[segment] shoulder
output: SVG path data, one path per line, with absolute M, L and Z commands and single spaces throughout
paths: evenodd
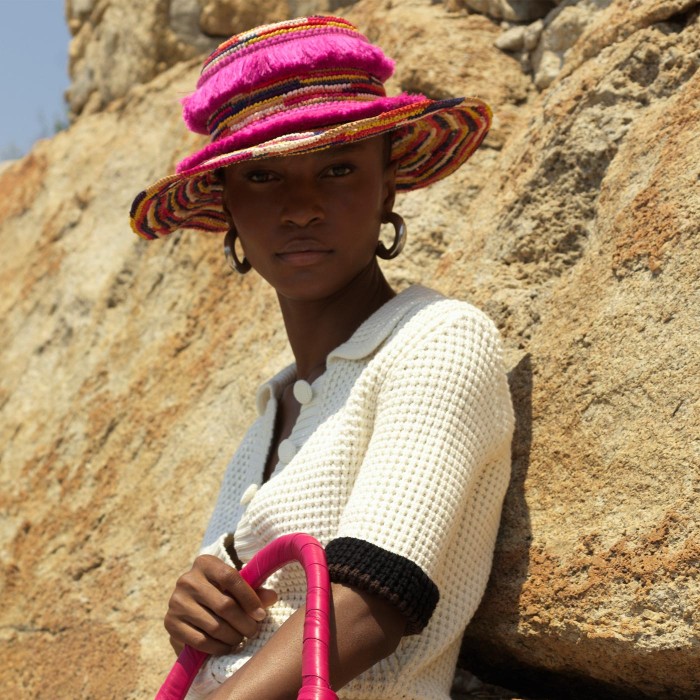
M 498 334 L 493 324 L 483 312 L 467 302 L 447 298 L 437 292 L 421 286 L 412 286 L 393 298 L 368 318 L 355 332 L 350 339 L 331 352 L 328 357 L 329 362 L 339 360 L 370 362 L 379 358 L 383 362 L 390 362 L 398 355 L 405 356 L 407 349 L 428 339 L 433 335 L 463 337 L 465 333 L 470 336 L 487 336 L 497 338 Z
M 387 349 L 399 352 L 403 358 L 432 349 L 432 353 L 441 356 L 467 356 L 473 354 L 480 356 L 496 356 L 500 362 L 502 351 L 501 336 L 493 321 L 480 309 L 466 301 L 446 297 L 432 290 L 419 288 L 420 303 L 415 304 L 411 312 L 406 314 L 387 340 L 386 345 Z
M 491 319 L 482 311 L 468 302 L 443 297 L 434 293 L 432 298 L 403 319 L 394 329 L 384 345 L 372 360 L 372 374 L 377 380 L 377 405 L 384 411 L 387 407 L 415 411 L 423 416 L 429 412 L 442 416 L 439 420 L 451 421 L 450 415 L 463 415 L 467 412 L 480 411 L 493 417 L 494 411 L 501 414 L 506 422 L 510 422 L 511 405 L 500 333 Z

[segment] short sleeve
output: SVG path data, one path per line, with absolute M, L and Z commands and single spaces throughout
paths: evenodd
M 334 580 L 374 591 L 398 605 L 408 619 L 410 632 L 420 631 L 428 621 L 439 599 L 439 574 L 445 550 L 465 521 L 465 509 L 471 495 L 477 492 L 486 470 L 496 462 L 504 463 L 503 452 L 509 452 L 513 425 L 512 406 L 502 359 L 501 339 L 490 319 L 469 305 L 455 301 L 449 312 L 410 338 L 385 374 L 377 402 L 372 437 L 342 517 L 337 536 L 328 546 L 329 563 Z M 493 500 L 492 508 L 501 511 L 503 492 L 482 495 Z

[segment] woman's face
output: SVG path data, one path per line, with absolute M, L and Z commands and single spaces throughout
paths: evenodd
M 380 224 L 384 215 L 392 210 L 395 192 L 395 167 L 386 165 L 384 136 L 303 155 L 263 159 L 229 166 L 225 172 L 224 204 L 230 221 L 235 227 L 245 254 L 252 266 L 283 297 L 299 300 L 317 300 L 326 298 L 343 289 L 364 270 L 374 264 Z

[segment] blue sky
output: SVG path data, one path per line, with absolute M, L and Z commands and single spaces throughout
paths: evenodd
M 64 0 L 0 0 L 0 91 L 2 107 L 0 111 L 0 161 L 19 156 L 27 152 L 37 138 L 50 136 L 54 133 L 56 122 L 66 122 L 66 115 L 63 94 L 69 83 L 67 66 L 70 35 L 64 18 Z

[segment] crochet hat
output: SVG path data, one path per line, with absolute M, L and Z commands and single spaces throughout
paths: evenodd
M 176 174 L 161 179 L 136 197 L 131 209 L 131 228 L 147 240 L 165 236 L 182 227 L 224 233 L 228 227 L 223 208 L 223 183 L 215 171 L 230 164 L 267 157 L 298 155 L 392 131 L 392 161 L 397 164 L 396 189 L 406 191 L 426 186 L 452 173 L 472 155 L 487 133 L 492 118 L 489 106 L 477 98 L 432 100 L 423 95 L 405 93 L 387 98 L 383 84 L 393 72 L 394 63 L 347 21 L 339 17 L 316 16 L 262 26 L 231 37 L 206 59 L 195 92 L 183 99 L 183 117 L 190 131 L 211 135 L 211 143 L 178 164 Z

